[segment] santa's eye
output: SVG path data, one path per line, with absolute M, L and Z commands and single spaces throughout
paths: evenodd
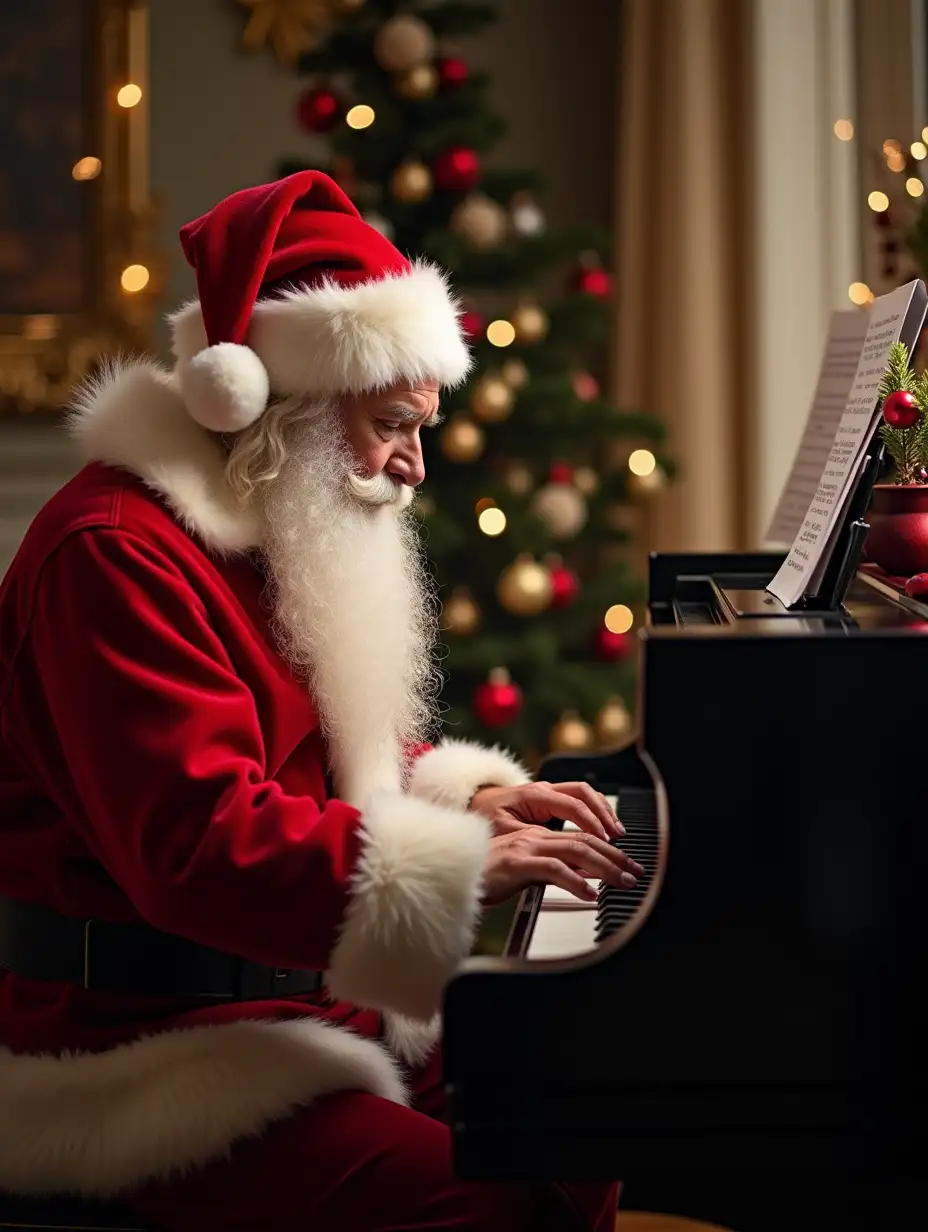
M 376 422 L 379 433 L 386 439 L 392 438 L 400 428 L 400 424 L 380 419 L 379 418 Z

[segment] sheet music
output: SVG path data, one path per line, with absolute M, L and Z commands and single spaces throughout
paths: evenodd
M 832 313 L 811 410 L 787 480 L 767 532 L 767 541 L 791 545 L 803 523 L 806 513 L 815 494 L 833 443 L 856 373 L 870 317 L 869 311 L 853 309 Z
M 893 342 L 916 338 L 924 321 L 928 299 L 923 282 L 917 280 L 875 300 L 871 309 L 864 343 L 846 404 L 814 495 L 784 563 L 767 589 L 789 608 L 811 589 L 824 570 L 840 524 L 838 519 L 876 424 L 879 383 Z

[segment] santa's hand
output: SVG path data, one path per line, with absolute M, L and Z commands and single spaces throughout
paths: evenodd
M 511 833 L 527 825 L 542 825 L 554 818 L 573 823 L 581 830 L 605 840 L 625 835 L 625 829 L 604 797 L 585 782 L 556 783 L 538 782 L 512 788 L 486 787 L 479 789 L 471 801 L 470 808 L 490 817 L 495 835 Z
M 555 885 L 586 901 L 595 901 L 596 891 L 587 884 L 587 878 L 599 878 L 608 884 L 627 889 L 633 888 L 644 871 L 641 865 L 601 838 L 582 832 L 553 832 L 542 827 L 522 825 L 519 830 L 492 838 L 484 875 L 484 901 L 491 905 L 500 903 L 530 885 L 539 883 Z

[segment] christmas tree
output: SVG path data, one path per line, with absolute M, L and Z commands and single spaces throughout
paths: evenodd
M 550 749 L 614 748 L 628 737 L 634 680 L 633 625 L 642 590 L 627 563 L 628 503 L 653 498 L 672 469 L 660 452 L 661 428 L 648 414 L 620 412 L 601 394 L 601 373 L 612 305 L 606 236 L 589 229 L 555 233 L 545 225 L 538 176 L 523 170 L 489 168 L 484 161 L 504 128 L 491 106 L 487 76 L 471 71 L 460 44 L 495 18 L 495 5 L 457 0 L 400 4 L 395 0 L 239 0 L 252 10 L 246 41 L 268 41 L 309 80 L 297 107 L 303 129 L 328 136 L 330 172 L 371 222 L 408 255 L 425 255 L 446 269 L 462 299 L 476 366 L 467 386 L 443 397 L 443 426 L 422 434 L 428 478 L 417 507 L 427 550 L 441 588 L 447 734 L 503 741 L 533 760 Z M 295 158 L 276 170 L 283 175 L 313 165 Z

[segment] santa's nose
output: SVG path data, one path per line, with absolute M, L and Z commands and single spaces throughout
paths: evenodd
M 417 447 L 392 458 L 387 468 L 388 473 L 394 478 L 410 487 L 415 487 L 422 483 L 425 477 L 425 469 L 421 449 Z

